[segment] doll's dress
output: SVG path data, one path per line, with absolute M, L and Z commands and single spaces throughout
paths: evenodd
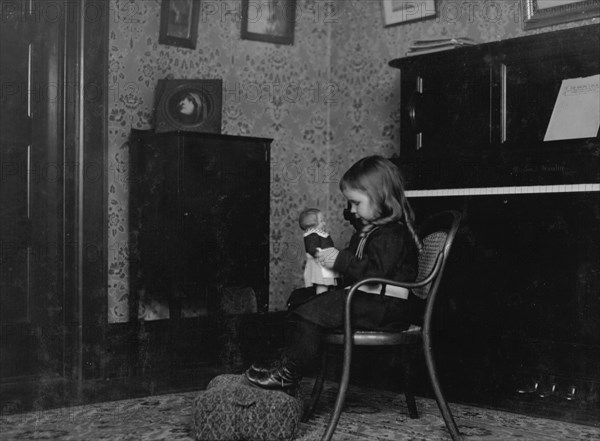
M 304 234 L 304 241 L 306 252 L 306 263 L 304 273 L 305 288 L 315 285 L 320 285 L 331 286 L 337 284 L 336 279 L 338 276 L 336 272 L 321 266 L 315 258 L 317 248 L 327 248 L 335 246 L 333 241 L 328 233 L 316 228 L 310 228 Z

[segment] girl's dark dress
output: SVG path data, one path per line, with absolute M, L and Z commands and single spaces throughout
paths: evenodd
M 329 329 L 340 328 L 343 324 L 344 309 L 348 287 L 357 281 L 370 277 L 381 277 L 399 281 L 415 281 L 417 274 L 417 247 L 407 227 L 402 222 L 394 222 L 373 228 L 368 232 L 361 259 L 356 254 L 361 237 L 357 232 L 352 236 L 349 247 L 339 252 L 333 269 L 344 276 L 339 288 L 325 292 L 296 307 L 290 312 L 296 323 L 296 331 L 292 334 L 286 355 L 300 365 L 310 366 L 318 353 L 323 328 Z M 354 297 L 353 322 L 356 328 L 369 330 L 386 329 L 406 329 L 412 324 L 420 324 L 424 305 L 423 301 L 410 292 L 406 300 L 358 291 Z

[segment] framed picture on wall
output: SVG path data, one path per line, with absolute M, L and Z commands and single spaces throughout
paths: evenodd
M 437 17 L 435 0 L 382 0 L 382 6 L 384 22 L 384 26 L 391 26 L 403 23 Z
M 154 129 L 156 133 L 171 131 L 184 131 L 214 133 L 221 133 L 222 107 L 222 80 L 218 79 L 195 80 L 177 79 L 160 79 L 155 90 L 155 125 Z
M 176 46 L 186 48 L 195 49 L 197 40 L 200 0 L 162 0 L 161 7 L 159 39 L 160 44 Z
M 242 39 L 259 41 L 287 45 L 293 45 L 294 41 L 294 32 L 296 17 L 296 0 L 242 0 L 242 12 L 241 35 Z
M 584 19 L 592 17 L 600 16 L 600 0 L 521 0 L 522 4 L 523 18 L 523 26 L 525 30 L 531 29 Z

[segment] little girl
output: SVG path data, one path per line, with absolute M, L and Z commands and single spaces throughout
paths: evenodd
M 330 286 L 336 285 L 335 272 L 322 266 L 315 260 L 318 250 L 333 247 L 334 243 L 330 236 L 324 229 L 326 225 L 321 210 L 314 208 L 310 208 L 302 211 L 299 217 L 299 223 L 300 227 L 304 232 L 303 236 L 306 254 L 306 263 L 304 271 L 304 275 L 305 287 L 309 287 L 314 286 L 316 294 L 320 294 L 328 290 Z
M 371 156 L 359 160 L 343 175 L 339 188 L 349 202 L 359 230 L 352 237 L 348 248 L 341 250 L 330 247 L 317 252 L 317 260 L 324 266 L 340 273 L 344 278 L 341 288 L 330 290 L 314 297 L 290 311 L 290 328 L 287 333 L 288 340 L 281 359 L 273 366 L 252 365 L 246 372 L 247 380 L 257 386 L 269 389 L 292 389 L 296 387 L 303 372 L 313 365 L 321 351 L 322 331 L 342 327 L 344 320 L 344 308 L 348 287 L 360 280 L 370 277 L 379 277 L 400 281 L 413 282 L 417 274 L 417 255 L 420 244 L 413 225 L 413 212 L 406 198 L 400 173 L 396 166 L 388 160 L 379 156 Z M 352 321 L 358 329 L 373 330 L 385 328 L 406 329 L 413 323 L 418 324 L 422 317 L 424 302 L 408 290 L 390 292 L 390 287 L 378 286 L 356 292 Z M 387 296 L 378 295 L 385 289 Z

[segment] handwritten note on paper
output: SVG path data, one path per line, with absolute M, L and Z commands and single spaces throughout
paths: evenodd
M 568 79 L 563 80 L 544 139 L 546 141 L 573 139 L 595 137 L 600 127 L 600 74 L 588 77 Z

